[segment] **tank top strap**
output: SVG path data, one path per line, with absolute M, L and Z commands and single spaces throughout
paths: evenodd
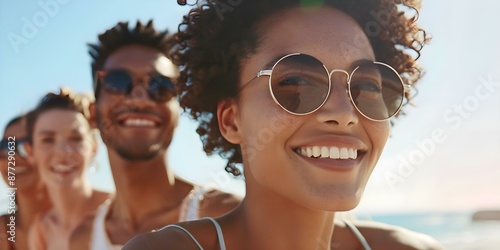
M 200 250 L 204 250 L 202 246 L 201 245 L 191 233 L 186 229 L 180 226 L 175 224 L 170 224 L 172 225 L 168 225 L 160 229 L 159 231 L 169 228 L 176 228 L 181 230 L 187 234 L 199 248 Z
M 212 218 L 208 217 L 206 217 L 201 220 L 210 220 L 214 225 L 216 230 L 220 248 L 220 250 L 226 250 L 224 239 L 221 227 L 220 226 L 217 221 Z M 204 250 L 200 243 L 196 240 L 196 239 L 188 230 L 181 226 L 175 224 L 171 224 L 164 227 L 157 231 L 160 231 L 169 228 L 175 228 L 181 230 L 189 236 L 198 247 L 200 250 Z
M 220 247 L 220 250 L 226 250 L 225 243 L 222 230 L 220 226 L 216 220 L 210 217 L 206 217 L 202 219 L 207 219 L 211 221 L 214 225 L 216 229 L 219 243 Z
M 367 241 L 361 233 L 356 227 L 355 225 L 348 220 L 344 219 L 342 219 L 342 220 L 350 229 L 356 237 L 360 242 L 365 250 L 371 250 L 371 248 L 368 243 Z

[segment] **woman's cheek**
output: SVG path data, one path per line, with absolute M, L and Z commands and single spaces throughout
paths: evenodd
M 89 164 L 93 157 L 93 147 L 91 143 L 90 142 L 86 142 L 79 146 L 77 153 L 79 155 L 79 159 L 81 159 L 81 163 L 84 165 L 85 165 Z

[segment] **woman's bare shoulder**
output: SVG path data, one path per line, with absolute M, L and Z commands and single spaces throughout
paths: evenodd
M 199 249 L 190 237 L 183 231 L 177 228 L 167 228 L 160 231 L 148 233 L 136 236 L 126 243 L 126 245 L 121 249 L 126 250 L 160 250 L 191 249 L 195 250 L 199 250 Z
M 209 245 L 211 244 L 206 242 L 213 242 L 206 236 L 213 235 L 211 228 L 208 227 L 207 221 L 198 221 L 186 222 L 168 226 L 157 231 L 152 232 L 140 235 L 133 238 L 124 246 L 123 250 L 137 250 L 141 249 L 150 250 L 176 250 L 180 249 L 193 250 L 200 250 L 199 244 L 203 246 Z
M 370 245 L 375 249 L 397 249 L 406 250 L 404 249 L 413 250 L 441 250 L 443 248 L 439 242 L 433 238 L 427 235 L 396 226 L 373 221 L 367 221 L 360 220 L 352 222 L 366 239 Z

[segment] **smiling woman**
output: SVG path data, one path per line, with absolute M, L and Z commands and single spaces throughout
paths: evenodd
M 96 139 L 93 135 L 88 120 L 89 113 L 88 108 L 89 103 L 87 99 L 66 89 L 61 89 L 59 94 L 49 93 L 45 96 L 34 110 L 28 114 L 27 123 L 27 131 L 29 143 L 26 144 L 28 159 L 31 163 L 37 166 L 41 177 L 47 187 L 49 195 L 53 203 L 53 208 L 34 221 L 29 233 L 29 243 L 31 249 L 69 249 L 69 238 L 73 230 L 84 218 L 88 214 L 93 211 L 106 200 L 109 194 L 93 189 L 84 175 L 85 168 L 89 165 L 96 153 Z
M 410 86 L 420 78 L 418 65 L 408 51 L 418 54 L 427 40 L 424 32 L 402 10 L 418 7 L 418 1 L 407 1 L 402 5 L 389 0 L 361 1 L 315 1 L 265 0 L 243 1 L 221 13 L 221 1 L 205 1 L 186 15 L 176 35 L 178 44 L 172 58 L 181 68 L 178 86 L 181 105 L 199 122 L 198 130 L 207 153 L 217 153 L 228 159 L 227 171 L 237 175 L 241 172 L 235 165 L 242 162 L 246 183 L 246 197 L 238 208 L 222 217 L 169 226 L 157 233 L 136 237 L 124 249 L 172 249 L 331 249 L 335 212 L 350 210 L 358 205 L 368 179 L 382 152 L 390 132 L 390 119 L 399 113 Z M 370 249 L 365 238 L 351 225 L 358 239 L 353 245 Z M 397 247 L 371 243 L 381 249 L 407 249 L 410 244 Z M 286 125 L 277 128 L 276 121 L 286 121 Z M 391 22 L 377 23 L 381 18 Z

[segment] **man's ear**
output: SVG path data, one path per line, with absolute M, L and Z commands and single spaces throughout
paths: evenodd
M 96 118 L 96 106 L 95 102 L 93 102 L 89 104 L 89 115 L 90 113 L 89 122 L 92 129 L 98 129 Z
M 236 102 L 231 99 L 226 99 L 219 101 L 217 108 L 217 117 L 220 131 L 223 137 L 228 141 L 233 144 L 241 144 L 242 139 L 239 121 L 239 115 Z

